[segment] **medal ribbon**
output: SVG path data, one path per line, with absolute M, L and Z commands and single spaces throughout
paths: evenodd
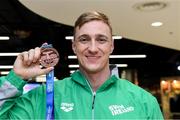
M 54 118 L 54 70 L 50 71 L 50 72 L 46 74 L 46 120 L 53 120 Z M 52 46 L 50 43 L 49 45 L 46 43 L 42 45 L 41 48 L 52 48 Z
M 53 116 L 54 110 L 54 70 L 52 70 L 52 71 L 46 74 L 46 120 L 53 120 L 54 118 L 54 114 Z

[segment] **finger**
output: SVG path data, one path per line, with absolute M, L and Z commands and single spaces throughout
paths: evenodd
M 41 49 L 38 47 L 37 47 L 33 50 L 35 50 L 34 53 L 34 57 L 33 62 L 37 62 L 39 60 L 41 52 Z
M 23 58 L 23 62 L 26 66 L 28 63 L 28 52 L 26 51 L 21 54 L 21 55 Z
M 35 53 L 33 52 L 35 52 L 34 49 L 30 49 L 28 53 L 29 53 L 28 58 L 28 65 L 29 65 L 33 62 L 34 56 Z
M 46 74 L 53 70 L 55 68 L 53 67 L 49 67 L 47 68 L 41 69 L 40 73 L 41 75 Z

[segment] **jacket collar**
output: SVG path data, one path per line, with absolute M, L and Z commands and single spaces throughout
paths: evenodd
M 110 78 L 109 78 L 100 86 L 96 92 L 101 91 L 102 91 L 108 87 L 110 85 L 116 82 L 119 78 L 118 79 L 118 75 L 117 72 L 118 73 L 117 69 L 118 71 L 117 67 L 112 67 L 114 68 L 109 70 L 111 70 L 111 74 Z M 72 74 L 71 73 L 72 80 L 88 89 L 90 89 L 88 83 L 88 81 L 84 75 L 78 70 L 77 71 Z M 116 74 L 114 74 L 114 70 L 116 73 Z
M 72 75 L 71 73 L 72 80 L 73 80 L 83 86 L 87 86 L 87 84 L 85 76 L 78 70 L 76 70 Z

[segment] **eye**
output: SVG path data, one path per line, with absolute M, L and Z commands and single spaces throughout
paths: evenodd
M 90 41 L 90 38 L 86 36 L 82 36 L 81 38 L 80 36 L 78 41 L 81 43 L 85 44 Z
M 106 41 L 108 40 L 104 37 L 101 37 L 97 38 L 97 41 L 101 44 L 108 42 Z

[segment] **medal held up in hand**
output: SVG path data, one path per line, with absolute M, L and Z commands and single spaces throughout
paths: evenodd
M 46 120 L 53 120 L 54 118 L 54 70 L 50 71 L 50 72 L 46 74 Z M 59 55 L 57 51 L 53 48 L 51 44 L 44 43 L 41 47 L 41 52 L 40 63 L 42 66 L 47 68 L 48 67 L 53 67 L 58 63 L 59 59 Z
M 56 49 L 53 48 L 51 44 L 44 43 L 41 47 L 42 50 L 41 51 L 40 63 L 42 66 L 47 68 L 48 67 L 53 67 L 58 63 L 59 59 L 59 55 Z

